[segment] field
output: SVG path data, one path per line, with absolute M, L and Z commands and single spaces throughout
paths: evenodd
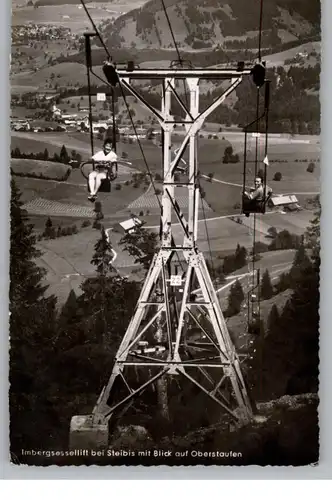
M 62 146 L 65 145 L 69 154 L 74 149 L 84 157 L 88 158 L 91 154 L 90 139 L 89 134 L 77 133 L 68 134 L 64 132 L 49 132 L 45 133 L 23 132 L 18 132 L 12 131 L 11 136 L 11 149 L 18 147 L 22 153 L 34 153 L 43 152 L 46 147 L 51 155 L 55 153 L 59 154 Z M 103 143 L 97 139 L 95 141 L 95 146 L 98 147 Z
M 213 183 L 202 178 L 200 182 L 206 194 L 204 200 L 204 210 L 199 209 L 198 245 L 208 259 L 210 248 L 214 256 L 222 256 L 233 252 L 238 243 L 248 248 L 252 246 L 252 232 L 249 221 L 243 217 L 240 225 L 226 216 L 233 215 L 240 216 L 240 208 L 234 208 L 235 202 L 240 202 L 242 186 L 242 163 L 222 164 L 225 147 L 232 143 L 234 151 L 242 155 L 243 135 L 239 133 L 223 133 L 218 134 L 219 140 L 203 138 L 199 139 L 199 169 L 203 174 L 214 173 Z M 319 192 L 319 137 L 284 137 L 272 135 L 270 139 L 269 158 L 271 162 L 268 172 L 268 183 L 276 193 L 307 193 L 297 196 L 301 202 Z M 15 177 L 30 215 L 37 223 L 37 230 L 42 231 L 47 215 L 57 224 L 63 225 L 76 220 L 79 228 L 83 220 L 94 218 L 93 206 L 87 199 L 85 181 L 77 170 L 73 170 L 67 182 L 63 183 Z M 47 279 L 51 286 L 49 291 L 58 295 L 61 301 L 65 300 L 71 287 L 78 292 L 81 281 L 91 272 L 90 261 L 96 236 L 99 232 L 84 228 L 79 234 L 41 243 L 47 251 L 43 256 L 43 262 L 49 269 Z M 111 228 L 116 221 L 124 220 L 133 212 L 159 232 L 159 208 L 152 190 L 141 187 L 135 188 L 122 184 L 122 190 L 112 190 L 111 194 L 99 193 L 105 218 L 103 222 L 105 228 Z M 64 143 L 69 153 L 73 148 L 85 157 L 90 153 L 89 135 L 78 133 L 13 133 L 12 148 L 19 146 L 22 152 L 41 152 L 47 147 L 50 154 L 59 151 Z M 286 229 L 293 233 L 302 234 L 312 218 L 312 212 L 305 210 L 296 213 L 287 214 L 275 213 L 257 217 L 257 240 L 268 243 L 266 234 L 269 227 L 274 226 L 279 230 Z M 153 173 L 161 173 L 161 149 L 148 140 L 141 140 L 147 162 Z M 141 152 L 137 143 L 118 143 L 118 153 L 126 152 L 135 169 L 146 171 Z M 118 245 L 119 235 L 111 232 L 112 242 L 118 255 L 117 266 L 122 273 L 130 273 L 135 267 Z M 174 216 L 174 240 L 179 243 L 184 235 Z M 177 188 L 181 209 L 186 213 L 185 195 Z M 306 171 L 309 161 L 315 161 L 318 167 L 312 175 Z M 281 182 L 271 181 L 276 170 L 282 173 Z M 130 178 L 130 170 L 119 177 L 119 182 Z M 207 237 L 204 216 L 208 219 L 208 235 Z M 180 132 L 175 138 L 178 144 L 181 138 Z M 96 141 L 96 147 L 100 147 L 101 142 Z
M 319 142 L 316 137 L 306 138 L 285 138 L 271 136 L 269 150 L 270 165 L 267 171 L 267 180 L 274 193 L 295 194 L 303 199 L 319 192 L 320 165 L 319 160 Z M 233 206 L 240 201 L 243 178 L 243 163 L 223 164 L 222 160 L 225 148 L 230 144 L 241 154 L 243 135 L 230 133 L 225 135 L 226 140 L 200 139 L 199 144 L 199 169 L 203 175 L 214 174 L 212 184 L 202 177 L 201 184 L 206 194 L 205 200 L 218 215 L 225 215 L 234 212 Z M 90 154 L 89 135 L 80 133 L 23 133 L 13 132 L 11 148 L 19 147 L 22 153 L 40 152 L 47 148 L 50 154 L 59 153 L 63 143 L 69 152 L 74 149 L 86 159 Z M 137 142 L 133 144 L 118 142 L 118 154 L 126 153 L 134 168 L 143 171 L 147 171 Z M 161 174 L 161 149 L 150 141 L 142 140 L 145 157 L 152 172 Z M 254 166 L 249 155 L 249 160 L 247 172 L 247 184 L 252 185 L 254 174 Z M 307 172 L 308 163 L 312 161 L 316 162 L 316 170 L 312 173 Z M 275 172 L 279 172 L 283 175 L 281 181 L 273 181 Z M 101 141 L 95 140 L 96 149 L 101 146 Z M 179 136 L 174 139 L 181 140 Z
M 74 47 L 71 40 L 68 41 L 64 39 L 65 40 L 32 41 L 30 45 L 18 44 L 12 44 L 11 53 L 11 74 L 19 74 L 23 79 L 31 72 L 32 78 L 37 76 L 37 72 L 34 72 L 34 69 L 39 70 L 49 64 L 49 58 L 55 59 L 63 55 L 69 56 L 78 52 Z
M 39 89 L 45 88 L 45 84 L 49 84 L 69 87 L 72 86 L 83 86 L 87 84 L 87 79 L 86 68 L 84 64 L 73 62 L 65 62 L 42 68 L 36 72 L 29 72 L 14 74 L 11 78 L 12 91 L 14 92 L 16 88 L 33 86 Z M 100 81 L 95 76 L 91 75 L 91 84 L 100 84 Z M 100 77 L 104 77 L 99 68 L 96 68 L 96 72 Z M 53 79 L 50 78 L 53 74 L 55 75 Z
M 59 6 L 39 6 L 36 10 L 32 7 L 23 7 L 13 10 L 12 25 L 23 25 L 29 22 L 36 24 L 45 24 L 60 25 L 71 29 L 75 34 L 91 28 L 89 21 L 82 7 L 79 3 L 73 5 L 67 4 Z M 132 0 L 128 1 L 124 0 L 119 2 L 89 3 L 89 10 L 95 22 L 98 24 L 106 18 L 116 18 L 120 15 L 125 13 L 130 10 L 141 7 L 145 2 L 144 0 Z
M 306 52 L 310 53 L 315 50 L 318 55 L 321 51 L 321 42 L 310 42 L 299 46 L 289 49 L 285 51 L 274 54 L 264 56 L 268 66 L 283 66 L 286 60 L 296 57 L 299 52 Z M 317 57 L 311 57 L 306 59 L 303 66 L 313 65 L 317 64 Z
M 64 164 L 47 161 L 34 160 L 28 159 L 11 159 L 11 168 L 14 174 L 27 174 L 31 176 L 38 177 L 43 176 L 53 180 L 62 180 L 65 175 L 70 167 Z
M 47 275 L 46 280 L 49 285 L 47 294 L 56 294 L 58 298 L 59 304 L 63 304 L 67 298 L 71 288 L 80 295 L 80 285 L 86 277 L 95 275 L 95 268 L 90 262 L 94 251 L 94 247 L 97 241 L 100 237 L 100 231 L 90 228 L 80 229 L 78 234 L 62 237 L 55 240 L 43 240 L 38 243 L 38 247 L 42 250 L 43 254 L 38 260 L 38 264 L 47 270 Z M 114 250 L 120 254 L 116 260 L 117 264 L 117 268 L 130 267 L 135 268 L 133 259 L 128 255 L 121 255 L 118 245 L 119 235 L 112 234 L 111 240 Z

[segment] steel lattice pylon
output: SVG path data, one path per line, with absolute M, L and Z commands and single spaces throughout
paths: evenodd
M 119 83 L 133 95 L 156 116 L 163 130 L 163 182 L 161 228 L 161 248 L 154 257 L 144 283 L 135 311 L 116 355 L 112 373 L 95 406 L 92 419 L 96 423 L 107 422 L 117 410 L 126 409 L 133 399 L 162 377 L 180 375 L 196 385 L 237 421 L 245 422 L 251 419 L 253 414 L 238 356 L 232 343 L 204 257 L 197 247 L 197 235 L 200 193 L 198 184 L 197 135 L 208 115 L 214 111 L 240 83 L 244 75 L 250 74 L 250 69 L 218 70 L 180 69 L 166 70 L 116 70 Z M 158 111 L 148 104 L 131 85 L 131 79 L 161 79 L 163 83 L 162 108 Z M 199 82 L 201 78 L 231 80 L 229 87 L 203 112 L 199 111 Z M 185 125 L 185 136 L 175 158 L 171 158 L 172 133 L 175 125 Z M 185 182 L 175 181 L 175 171 L 188 145 L 189 160 Z M 190 104 L 188 109 L 176 90 L 177 80 L 184 80 L 190 93 Z M 177 186 L 187 189 L 188 205 L 188 215 L 182 212 L 177 201 Z M 186 115 L 183 120 L 175 119 L 171 114 L 172 97 L 178 101 Z M 175 216 L 183 231 L 183 241 L 176 243 L 172 234 L 172 224 Z M 121 382 L 126 393 L 115 394 L 116 382 Z M 193 294 L 194 284 L 200 288 L 202 294 L 199 298 Z M 135 388 L 131 383 L 130 370 L 137 374 Z M 180 261 L 183 268 L 180 274 L 176 259 Z M 107 64 L 103 71 L 108 77 Z

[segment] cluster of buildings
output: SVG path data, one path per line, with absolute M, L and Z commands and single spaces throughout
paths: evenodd
M 13 119 L 13 117 L 10 121 L 10 126 L 11 130 L 19 132 L 63 132 L 67 131 L 66 126 L 60 123 L 45 121 L 47 120 L 23 119 Z
M 71 129 L 86 131 L 90 129 L 89 120 L 89 110 L 86 108 L 81 108 L 79 112 L 69 114 L 65 113 L 53 103 L 52 109 L 53 119 L 64 124 L 68 130 L 73 130 Z M 110 125 L 111 127 L 113 120 L 111 115 L 107 120 L 94 121 L 92 125 L 93 129 L 93 133 L 98 133 L 107 130 Z
M 48 41 L 61 39 L 64 40 L 75 39 L 75 35 L 70 32 L 72 31 L 68 28 L 60 26 L 46 25 L 37 25 L 32 23 L 28 23 L 25 25 L 13 26 L 11 33 L 12 40 L 12 44 L 17 44 L 30 43 L 36 41 Z

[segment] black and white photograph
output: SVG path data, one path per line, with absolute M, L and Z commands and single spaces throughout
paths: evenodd
M 10 113 L 9 406 L 10 462 L 16 466 L 247 466 L 314 466 L 320 463 L 319 403 L 321 114 L 320 93 L 321 63 L 321 0 L 11 0 Z

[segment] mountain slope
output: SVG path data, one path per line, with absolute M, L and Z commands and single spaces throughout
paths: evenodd
M 230 49 L 257 47 L 260 3 L 258 0 L 166 0 L 165 2 L 175 38 L 179 46 L 185 49 L 191 48 L 196 49 L 220 46 Z M 320 0 L 264 0 L 263 26 L 262 47 L 267 48 L 286 42 L 297 41 L 301 42 L 309 37 L 316 36 L 320 34 Z M 172 39 L 165 14 L 160 0 L 151 0 L 140 9 L 136 9 L 119 18 L 112 24 L 105 21 L 102 30 L 110 45 L 114 47 L 159 48 L 169 48 L 173 47 Z

